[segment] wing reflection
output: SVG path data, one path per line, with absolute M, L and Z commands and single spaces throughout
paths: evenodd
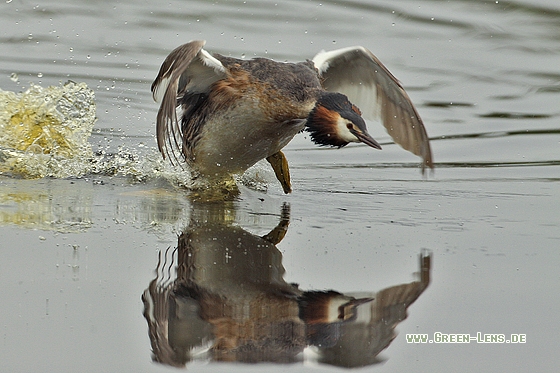
M 286 234 L 290 217 L 289 205 L 283 205 L 278 225 L 269 233 L 261 237 L 232 224 L 231 211 L 235 211 L 231 202 L 211 203 L 200 203 L 193 204 L 192 222 L 178 238 L 178 247 L 161 253 L 156 270 L 156 276 L 142 296 L 154 361 L 173 366 L 182 367 L 192 360 L 291 363 L 312 359 L 326 364 L 348 367 L 366 366 L 378 362 L 377 355 L 390 344 L 396 335 L 393 328 L 407 316 L 406 310 L 429 285 L 431 256 L 427 254 L 420 255 L 420 277 L 418 281 L 392 287 L 377 292 L 355 296 L 334 291 L 302 291 L 297 285 L 285 282 L 282 255 L 276 246 Z M 302 353 L 311 349 L 315 350 L 315 354 Z

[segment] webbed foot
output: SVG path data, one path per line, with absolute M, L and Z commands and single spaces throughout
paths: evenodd
M 289 168 L 287 160 L 283 153 L 279 150 L 278 152 L 266 158 L 266 159 L 271 165 L 279 182 L 281 183 L 284 193 L 288 194 L 292 192 L 291 186 Z

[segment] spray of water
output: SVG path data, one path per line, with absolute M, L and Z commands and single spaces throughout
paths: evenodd
M 140 182 L 155 179 L 164 179 L 174 185 L 191 189 L 200 189 L 200 180 L 193 180 L 187 167 L 174 166 L 164 160 L 155 148 L 141 154 L 136 149 L 123 146 L 114 153 L 94 152 L 89 141 L 96 119 L 95 93 L 84 83 L 75 83 L 70 81 L 62 85 L 45 87 L 32 84 L 26 91 L 19 93 L 0 90 L 0 174 L 20 178 L 32 179 L 48 177 L 57 178 L 74 178 L 94 175 L 121 176 Z M 262 190 L 266 189 L 266 176 L 272 175 L 264 165 L 258 164 L 242 176 L 238 176 L 235 180 L 255 189 Z M 232 178 L 231 182 L 234 188 L 235 183 Z

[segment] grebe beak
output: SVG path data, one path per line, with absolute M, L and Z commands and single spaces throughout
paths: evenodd
M 366 132 L 351 130 L 351 131 L 359 140 L 361 142 L 373 148 L 380 150 L 382 149 L 378 142 L 370 135 Z

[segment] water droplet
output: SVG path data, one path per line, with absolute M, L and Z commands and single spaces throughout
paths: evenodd
M 16 73 L 11 73 L 10 75 L 10 79 L 14 82 L 18 82 L 19 78 L 18 74 Z
M 38 78 L 42 78 L 43 77 L 43 73 L 38 73 L 37 76 Z

